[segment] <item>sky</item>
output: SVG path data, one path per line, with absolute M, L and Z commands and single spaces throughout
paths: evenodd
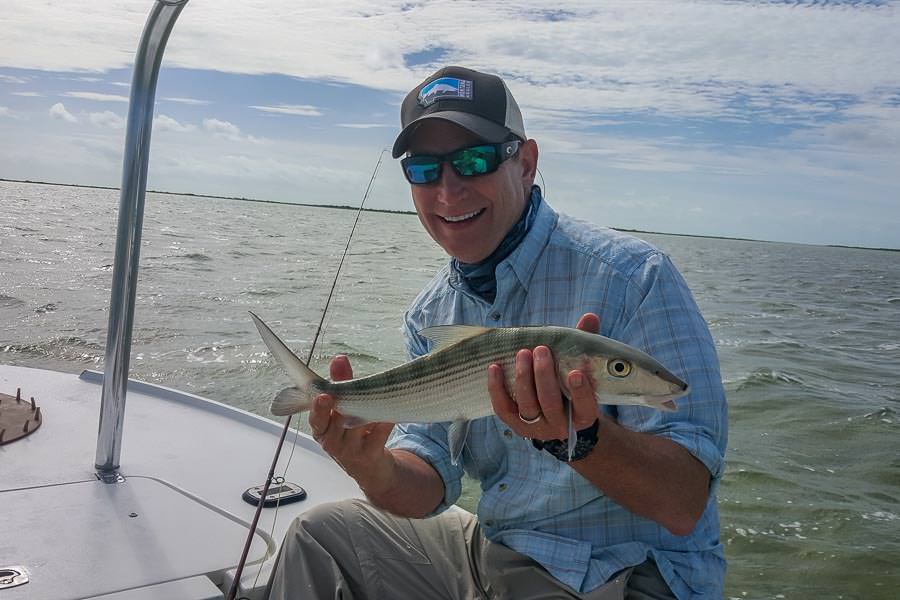
M 548 200 L 559 210 L 604 225 L 627 229 L 808 243 L 900 248 L 900 5 L 897 1 L 653 0 L 527 2 L 510 0 L 423 1 L 189 0 L 170 37 L 157 90 L 148 187 L 155 190 L 317 204 L 359 205 L 378 160 L 382 159 L 366 207 L 412 211 L 409 188 L 388 151 L 399 130 L 399 107 L 405 93 L 442 65 L 457 64 L 502 75 L 521 106 L 527 133 L 539 143 L 541 173 Z M 118 187 L 120 182 L 131 67 L 140 34 L 152 3 L 146 0 L 42 1 L 12 0 L 0 12 L 0 178 Z

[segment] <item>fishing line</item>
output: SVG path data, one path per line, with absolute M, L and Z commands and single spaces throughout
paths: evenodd
M 280 454 L 293 417 L 291 414 L 286 420 L 261 494 L 260 501 L 257 506 L 239 562 L 236 568 L 232 584 L 225 600 L 234 600 L 236 596 L 242 574 L 264 504 L 263 500 L 267 497 L 270 486 L 275 479 L 275 471 Z M 386 148 L 381 151 L 359 207 L 344 250 L 340 260 L 311 346 L 306 361 L 307 368 L 310 365 L 340 274 L 365 204 L 383 158 Z M 297 431 L 285 469 L 286 474 L 296 446 L 296 439 L 300 435 Z M 253 586 L 255 588 L 265 562 L 263 559 L 260 564 Z M 273 517 L 272 532 L 274 532 L 275 523 L 280 502 L 276 506 L 276 511 Z

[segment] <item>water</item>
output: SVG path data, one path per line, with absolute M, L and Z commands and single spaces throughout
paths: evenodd
M 716 339 L 730 407 L 729 465 L 719 493 L 728 567 L 727 598 L 858 598 L 894 600 L 900 596 L 900 326 L 900 253 L 647 234 L 643 236 L 669 253 L 687 278 Z M 256 311 L 294 348 L 307 352 L 353 217 L 352 211 L 155 194 L 148 194 L 132 356 L 132 377 L 193 392 L 265 415 L 269 398 L 288 381 L 268 356 L 246 312 Z M 118 195 L 117 191 L 0 182 L 0 362 L 74 372 L 102 368 Z M 444 259 L 412 215 L 365 213 L 358 231 L 313 366 L 326 374 L 328 356 L 348 353 L 358 375 L 372 373 L 405 360 L 399 325 L 405 307 Z M 461 504 L 471 509 L 477 497 L 477 486 L 470 483 Z

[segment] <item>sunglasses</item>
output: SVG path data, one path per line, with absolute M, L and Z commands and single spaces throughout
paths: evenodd
M 464 148 L 442 155 L 412 155 L 401 160 L 403 172 L 409 183 L 419 185 L 434 183 L 440 179 L 444 162 L 449 162 L 456 174 L 462 177 L 473 177 L 489 174 L 497 170 L 502 163 L 516 154 L 521 142 L 516 140 L 493 144 L 480 144 Z

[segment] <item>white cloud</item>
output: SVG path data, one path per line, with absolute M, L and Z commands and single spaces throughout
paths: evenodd
M 28 80 L 20 77 L 13 76 L 2 74 L 0 74 L 0 82 L 12 84 L 23 84 L 28 83 Z
M 191 98 L 177 97 L 165 97 L 161 100 L 172 102 L 188 105 L 193 105 L 197 106 L 206 105 L 210 104 L 210 101 Z
M 49 108 L 49 113 L 52 118 L 62 120 L 70 123 L 74 123 L 78 122 L 77 118 L 66 109 L 63 103 L 59 102 Z
M 23 97 L 44 97 L 44 94 L 38 92 L 28 91 L 21 92 L 12 92 L 12 95 Z
M 354 83 L 401 92 L 435 68 L 433 64 L 407 65 L 404 57 L 433 50 L 441 62 L 467 64 L 504 73 L 528 104 L 548 105 L 541 90 L 549 90 L 549 106 L 605 108 L 603 93 L 586 106 L 583 96 L 564 91 L 605 91 L 613 100 L 624 87 L 639 90 L 637 107 L 650 106 L 680 113 L 677 100 L 693 84 L 711 84 L 726 93 L 788 83 L 796 90 L 864 92 L 900 73 L 900 53 L 896 52 L 900 27 L 900 7 L 893 3 L 881 6 L 685 0 L 677 3 L 666 0 L 604 3 L 559 0 L 549 12 L 543 2 L 482 0 L 474 11 L 468 3 L 419 3 L 354 0 L 312 7 L 285 0 L 193 0 L 179 18 L 167 48 L 166 65 L 246 73 L 282 73 L 297 77 Z M 85 19 L 77 4 L 57 0 L 39 4 L 19 3 L 5 7 L 6 33 L 0 43 L 0 61 L 11 66 L 62 71 L 80 69 L 104 70 L 130 66 L 145 14 L 143 1 L 116 2 L 92 28 L 71 26 Z M 704 94 L 720 111 L 722 95 Z M 668 102 L 661 102 L 682 85 L 688 86 Z
M 225 121 L 214 118 L 205 118 L 203 121 L 203 126 L 205 130 L 215 135 L 233 141 L 257 143 L 261 142 L 261 139 L 251 135 L 244 135 L 238 126 L 228 121 Z
M 222 135 L 231 138 L 240 138 L 241 134 L 240 128 L 232 123 L 227 121 L 223 121 L 215 118 L 205 118 L 203 121 L 203 125 L 206 130 L 212 133 Z
M 702 208 L 704 217 L 685 224 L 745 222 L 727 201 L 754 203 L 759 195 L 784 204 L 779 214 L 789 214 L 798 196 L 856 199 L 855 210 L 878 223 L 896 222 L 896 203 L 900 146 L 900 2 L 798 2 L 759 0 L 642 0 L 638 2 L 557 1 L 551 9 L 536 0 L 480 0 L 474 12 L 471 3 L 394 0 L 352 0 L 314 5 L 278 0 L 191 0 L 171 35 L 163 68 L 284 76 L 305 80 L 318 95 L 326 85 L 353 99 L 356 85 L 383 92 L 388 105 L 336 116 L 349 122 L 319 127 L 333 106 L 320 96 L 278 95 L 268 87 L 223 99 L 213 77 L 191 87 L 180 79 L 160 81 L 167 117 L 157 116 L 156 130 L 190 134 L 191 149 L 206 144 L 208 169 L 222 168 L 221 156 L 229 154 L 226 171 L 242 174 L 228 184 L 249 197 L 254 190 L 293 199 L 299 186 L 316 186 L 317 172 L 291 178 L 283 156 L 310 156 L 309 168 L 324 165 L 322 146 L 342 143 L 340 156 L 357 157 L 360 170 L 372 168 L 361 156 L 390 138 L 400 100 L 409 87 L 442 64 L 462 64 L 503 74 L 523 109 L 527 129 L 541 144 L 542 162 L 552 194 L 569 207 L 625 181 L 659 208 L 635 215 L 634 220 L 696 216 L 690 207 Z M 86 76 L 130 67 L 146 13 L 145 0 L 118 0 L 105 8 L 104 19 L 87 28 L 81 5 L 62 0 L 5 4 L 0 42 L 0 66 Z M 302 137 L 309 146 L 286 148 L 269 139 L 251 149 L 230 142 L 256 142 L 244 113 L 232 112 L 230 104 L 251 104 L 272 114 L 324 117 L 317 121 L 288 118 L 275 136 Z M 193 94 L 216 99 L 218 118 L 204 120 L 167 102 L 204 106 Z M 96 83 L 76 98 L 124 102 L 125 96 L 99 94 L 122 82 Z M 29 71 L 12 70 L 0 80 L 43 91 Z M 178 172 L 198 192 L 220 180 Z M 678 189 L 667 203 L 652 194 L 653 187 Z M 712 179 L 721 184 L 706 200 L 696 198 Z M 391 202 L 409 195 L 399 175 Z M 158 136 L 174 148 L 188 140 L 179 135 Z M 56 119 L 76 119 L 60 103 Z M 324 189 L 303 187 L 304 196 L 331 193 Z M 113 137 L 111 130 L 93 129 L 92 135 Z M 389 110 L 383 125 L 374 110 Z M 267 86 L 278 79 L 253 79 Z M 257 169 L 269 178 L 250 178 Z M 284 192 L 273 185 L 289 180 Z
M 323 114 L 317 107 L 309 105 L 301 105 L 282 104 L 274 106 L 268 106 L 252 105 L 250 108 L 268 113 L 315 117 Z
M 102 112 L 93 112 L 88 114 L 88 119 L 90 123 L 96 126 L 114 129 L 124 129 L 125 123 L 125 119 L 112 111 L 104 111 Z
M 105 102 L 128 102 L 128 97 L 119 95 L 91 92 L 67 92 L 62 95 L 67 97 Z
M 312 8 L 284 0 L 193 0 L 180 17 L 168 45 L 165 65 L 237 73 L 275 73 L 339 85 L 351 83 L 401 94 L 435 68 L 436 64 L 407 64 L 408 56 L 425 56 L 441 63 L 467 64 L 504 75 L 524 110 L 528 127 L 561 135 L 625 115 L 641 113 L 659 118 L 694 118 L 801 125 L 846 110 L 846 100 L 870 103 L 874 90 L 900 88 L 900 4 L 743 2 L 700 0 L 598 3 L 581 0 L 560 0 L 550 9 L 536 1 L 481 0 L 475 12 L 469 4 L 358 0 Z M 51 70 L 105 70 L 130 66 L 146 10 L 140 0 L 124 0 L 108 8 L 103 21 L 90 28 L 71 27 L 83 18 L 76 5 L 59 0 L 6 6 L 7 33 L 0 41 L 0 65 Z M 308 105 L 254 105 L 255 109 L 277 114 L 320 116 L 322 110 Z M 75 97 L 124 102 L 125 96 L 81 92 Z M 166 101 L 200 105 L 209 101 L 165 96 Z
M 388 127 L 392 128 L 396 127 L 396 124 L 370 123 L 338 123 L 337 126 L 339 127 L 355 129 L 363 129 L 384 128 Z
M 0 106 L 0 117 L 10 117 L 13 115 L 12 114 L 9 108 L 4 106 Z
M 195 131 L 196 127 L 190 124 L 183 124 L 175 119 L 163 114 L 157 114 L 154 119 L 153 126 L 154 130 L 184 133 Z

